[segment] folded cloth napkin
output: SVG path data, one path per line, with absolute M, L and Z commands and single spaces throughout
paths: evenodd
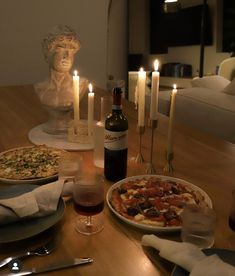
M 207 256 L 196 246 L 192 244 L 183 242 L 177 242 L 159 238 L 154 235 L 144 235 L 142 238 L 142 244 L 146 246 L 150 246 L 160 251 L 159 254 L 162 257 L 180 266 L 190 272 L 190 276 L 199 276 L 203 275 L 212 276 L 230 276 L 235 275 L 235 267 L 232 266 L 224 262 L 216 255 Z
M 56 211 L 60 197 L 62 196 L 71 195 L 72 183 L 64 183 L 64 181 L 59 180 L 54 182 L 44 185 L 38 187 L 31 191 L 18 196 L 6 199 L 0 199 L 0 225 L 8 224 L 9 223 L 28 218 L 45 216 L 50 214 Z
M 235 267 L 231 265 L 226 263 L 219 258 L 216 254 L 213 255 L 205 257 L 202 261 L 198 262 L 193 268 L 190 274 L 190 276 L 197 276 L 201 275 L 210 276 L 234 276 L 235 274 Z

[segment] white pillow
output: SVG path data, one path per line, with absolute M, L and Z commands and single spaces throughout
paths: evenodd
M 222 91 L 224 93 L 229 94 L 235 96 L 235 78 L 230 82 L 231 83 L 227 85 Z
M 201 87 L 210 89 L 219 91 L 223 90 L 226 86 L 230 84 L 230 81 L 221 76 L 216 75 L 214 76 L 208 76 L 200 78 L 198 77 L 194 78 L 191 82 L 192 86 L 195 87 Z

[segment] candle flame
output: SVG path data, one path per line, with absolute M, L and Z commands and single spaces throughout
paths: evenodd
M 173 89 L 177 89 L 177 85 L 175 84 L 173 84 Z
M 160 62 L 156 59 L 154 62 L 154 70 L 157 71 L 158 71 L 159 63 Z
M 76 69 L 74 72 L 74 76 L 77 76 L 78 75 L 78 71 Z
M 142 72 L 144 71 L 143 67 L 141 67 L 139 71 Z
M 93 89 L 93 87 L 91 83 L 90 82 L 88 86 L 89 88 L 89 92 L 92 93 Z

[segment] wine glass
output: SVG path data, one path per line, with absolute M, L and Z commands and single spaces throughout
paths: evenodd
M 81 156 L 70 152 L 64 152 L 61 156 L 60 161 L 59 159 L 58 174 L 59 179 L 66 180 L 71 180 L 73 181 L 76 176 L 81 172 L 82 168 L 82 161 L 83 161 Z
M 232 200 L 230 209 L 229 218 L 229 225 L 231 229 L 235 232 L 235 188 L 232 192 Z
M 104 207 L 104 196 L 103 177 L 95 174 L 89 173 L 90 174 L 80 176 L 76 178 L 75 177 L 73 193 L 74 208 L 76 212 L 79 216 L 76 222 L 75 228 L 77 232 L 87 235 L 91 235 L 100 232 L 103 228 L 102 212 Z

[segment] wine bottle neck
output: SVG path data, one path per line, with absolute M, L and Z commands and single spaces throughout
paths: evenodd
M 122 109 L 122 105 L 117 105 L 113 104 L 112 106 L 112 110 L 115 111 L 121 111 Z
M 122 111 L 121 98 L 121 94 L 117 93 L 114 93 L 113 96 L 113 100 L 112 111 L 115 113 L 121 113 Z

